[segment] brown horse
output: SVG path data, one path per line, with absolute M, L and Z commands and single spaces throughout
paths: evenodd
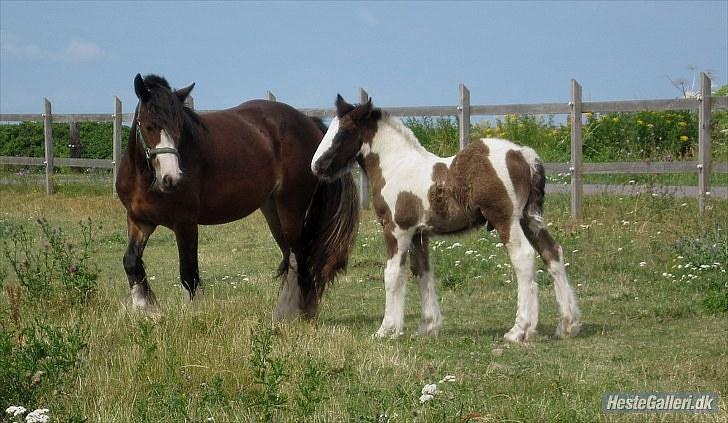
M 222 224 L 240 219 L 260 208 L 283 255 L 278 273 L 285 278 L 273 319 L 312 318 L 317 315 L 319 302 L 325 288 L 345 266 L 358 226 L 358 209 L 356 190 L 351 175 L 330 183 L 320 182 L 310 171 L 310 162 L 326 129 L 321 121 L 312 119 L 284 103 L 255 100 L 230 109 L 198 115 L 183 104 L 195 84 L 174 92 L 164 78 L 155 75 L 137 76 L 133 83 L 139 100 L 124 157 L 121 162 L 116 186 L 119 197 L 127 210 L 128 246 L 123 262 L 130 286 L 133 306 L 141 308 L 155 307 L 157 303 L 147 279 L 142 257 L 147 240 L 159 224 L 175 232 L 178 249 L 181 282 L 192 300 L 200 286 L 198 266 L 198 225 Z

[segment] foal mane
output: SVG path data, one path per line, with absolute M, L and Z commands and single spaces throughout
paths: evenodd
M 428 152 L 422 145 L 412 130 L 405 125 L 399 118 L 393 116 L 386 112 L 382 112 L 382 116 L 380 121 L 387 124 L 393 129 L 400 134 L 407 143 L 409 145 L 419 152 Z
M 163 126 L 176 127 L 180 125 L 187 128 L 192 131 L 206 128 L 199 115 L 185 104 L 179 105 L 179 101 L 167 80 L 161 76 L 153 74 L 148 74 L 144 79 L 144 84 L 148 88 L 150 96 L 146 103 L 151 113 L 153 113 Z

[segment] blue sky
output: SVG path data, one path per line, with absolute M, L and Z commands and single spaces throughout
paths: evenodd
M 456 105 L 461 81 L 470 88 L 472 104 L 530 103 L 568 101 L 570 78 L 582 83 L 585 101 L 675 97 L 680 95 L 668 78 L 693 80 L 691 66 L 712 71 L 716 86 L 728 81 L 728 1 L 700 2 L 291 2 L 269 3 L 235 2 L 21 2 L 0 0 L 0 113 L 40 113 L 44 96 L 50 98 L 57 113 L 111 112 L 115 95 L 121 97 L 126 112 L 136 105 L 132 82 L 135 73 L 161 73 L 177 88 L 196 81 L 195 106 L 201 109 L 226 108 L 271 91 L 281 100 L 298 107 L 331 107 L 337 92 L 356 101 L 358 87 L 364 87 L 379 106 Z

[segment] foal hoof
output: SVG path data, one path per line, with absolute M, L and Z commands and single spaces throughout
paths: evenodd
M 392 339 L 396 339 L 405 333 L 402 329 L 380 327 L 380 329 L 372 335 L 372 338 L 381 339 L 387 338 Z
M 511 330 L 504 335 L 504 339 L 509 342 L 516 344 L 524 344 L 528 342 L 533 341 L 537 338 L 537 330 L 533 329 L 524 330 L 516 326 L 514 326 Z
M 575 319 L 568 317 L 562 317 L 556 329 L 555 336 L 558 338 L 563 339 L 575 336 L 579 333 L 581 326 L 581 322 Z

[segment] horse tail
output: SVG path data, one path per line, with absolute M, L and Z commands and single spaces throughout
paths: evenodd
M 333 282 L 337 275 L 346 270 L 348 259 L 358 231 L 359 217 L 359 208 L 357 191 L 352 174 L 349 173 L 333 181 L 319 181 L 318 185 L 306 215 L 303 231 L 304 253 L 301 255 L 305 258 L 304 269 L 307 277 L 299 278 L 304 303 L 303 308 L 304 315 L 308 318 L 316 317 L 320 300 L 327 285 Z
M 530 220 L 533 219 L 539 222 L 543 222 L 543 210 L 545 191 L 545 171 L 542 160 L 533 149 L 525 147 L 521 150 L 523 155 L 529 165 L 531 173 L 530 188 L 528 197 L 524 211 L 525 216 Z

